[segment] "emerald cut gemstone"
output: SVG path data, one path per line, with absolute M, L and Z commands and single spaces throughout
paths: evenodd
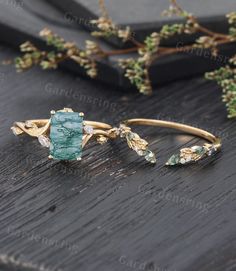
M 82 148 L 83 126 L 83 117 L 79 113 L 73 112 L 57 112 L 51 117 L 50 140 L 51 144 L 50 145 L 50 154 L 54 159 L 59 160 L 76 160 L 82 156 Z

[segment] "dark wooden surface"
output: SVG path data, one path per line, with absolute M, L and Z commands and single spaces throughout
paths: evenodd
M 115 89 L 59 71 L 43 72 L 37 68 L 22 74 L 16 74 L 13 66 L 0 65 L 0 97 L 1 109 L 0 152 L 1 156 L 0 169 L 0 271 L 52 270 L 75 271 L 130 271 L 134 270 L 197 271 L 236 271 L 235 176 L 236 135 L 235 122 L 227 120 L 224 106 L 220 99 L 221 92 L 214 83 L 207 82 L 200 78 L 177 82 L 156 89 L 152 98 L 141 96 L 137 94 L 117 92 Z M 162 166 L 169 156 L 183 146 L 191 145 L 200 141 L 191 137 L 156 128 L 135 129 L 145 138 L 149 140 L 152 149 L 157 153 L 158 163 L 152 167 L 134 154 L 123 141 L 119 141 L 101 146 L 92 143 L 86 148 L 82 162 L 64 163 L 47 161 L 48 152 L 38 144 L 37 140 L 26 137 L 17 138 L 11 134 L 10 127 L 15 120 L 23 120 L 33 118 L 47 118 L 51 109 L 60 109 L 64 107 L 71 107 L 76 110 L 85 112 L 86 119 L 108 122 L 117 125 L 121 119 L 131 117 L 157 118 L 181 122 L 204 128 L 223 138 L 223 151 L 211 159 L 207 159 L 197 164 L 178 168 L 167 168 Z M 2 46 L 0 52 L 0 61 L 11 59 L 18 54 Z

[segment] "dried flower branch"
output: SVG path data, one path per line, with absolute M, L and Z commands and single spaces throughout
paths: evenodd
M 226 105 L 228 112 L 228 117 L 231 118 L 236 118 L 236 55 L 229 60 L 229 64 L 217 70 L 212 72 L 206 73 L 206 78 L 210 80 L 214 80 L 220 85 L 223 90 L 222 100 L 226 103 Z M 233 12 L 227 15 L 228 21 L 231 26 L 229 30 L 229 34 L 232 40 L 235 41 L 236 39 L 236 12 Z
M 232 40 L 235 40 L 236 36 L 236 12 L 232 12 L 227 15 L 228 21 L 231 26 L 229 30 L 229 34 L 232 38 Z
M 16 67 L 19 72 L 28 69 L 34 65 L 40 65 L 43 69 L 56 68 L 59 63 L 67 59 L 71 59 L 78 63 L 86 71 L 87 75 L 92 78 L 96 77 L 98 72 L 96 65 L 96 60 L 116 55 L 125 55 L 135 51 L 138 55 L 133 58 L 122 58 L 118 59 L 118 64 L 124 71 L 124 76 L 128 78 L 133 85 L 142 93 L 147 95 L 152 93 L 152 87 L 149 75 L 149 69 L 153 62 L 163 56 L 181 52 L 179 48 L 164 47 L 161 45 L 163 41 L 177 35 L 198 33 L 200 36 L 194 43 L 182 47 L 181 51 L 189 50 L 194 48 L 198 48 L 210 50 L 213 56 L 217 56 L 219 50 L 221 45 L 229 43 L 236 42 L 236 12 L 232 12 L 227 15 L 228 21 L 230 26 L 227 34 L 215 32 L 202 26 L 194 15 L 186 11 L 179 6 L 176 0 L 171 0 L 170 8 L 162 13 L 166 16 L 179 16 L 184 19 L 184 23 L 164 25 L 159 32 L 151 33 L 142 43 L 134 39 L 130 27 L 122 28 L 118 27 L 111 19 L 104 5 L 104 0 L 99 0 L 101 12 L 101 17 L 90 22 L 97 27 L 97 31 L 92 32 L 92 35 L 98 37 L 109 37 L 113 36 L 122 40 L 124 43 L 128 41 L 132 43 L 133 47 L 126 49 L 107 51 L 103 50 L 97 42 L 93 41 L 86 41 L 85 50 L 78 48 L 74 43 L 68 42 L 50 31 L 49 29 L 45 29 L 39 33 L 45 39 L 48 46 L 54 49 L 48 52 L 40 50 L 29 42 L 22 44 L 21 49 L 24 55 L 16 59 Z M 227 103 L 230 117 L 236 117 L 235 111 L 235 94 L 233 89 L 235 89 L 235 66 L 232 67 L 233 62 L 229 65 L 206 76 L 211 79 L 216 79 L 219 84 L 224 88 L 223 100 Z M 224 78 L 227 73 L 230 73 L 230 77 Z
M 231 118 L 235 118 L 236 116 L 236 56 L 234 56 L 234 57 L 230 59 L 229 65 L 227 65 L 217 70 L 212 72 L 206 73 L 206 78 L 210 80 L 214 80 L 222 87 L 223 91 L 222 99 L 226 104 L 226 105 L 228 112 L 228 117 Z
M 87 41 L 86 50 L 82 50 L 73 43 L 69 42 L 64 42 L 66 41 L 46 28 L 39 33 L 41 37 L 45 38 L 47 45 L 56 48 L 48 52 L 44 51 L 41 51 L 29 42 L 23 43 L 20 47 L 21 52 L 25 53 L 22 57 L 18 57 L 15 62 L 18 73 L 19 72 L 26 70 L 30 68 L 34 65 L 40 65 L 44 69 L 56 69 L 59 63 L 67 59 L 71 59 L 78 63 L 82 67 L 86 70 L 87 75 L 94 79 L 97 75 L 96 61 L 90 56 L 95 53 L 96 55 L 101 53 L 100 48 L 92 46 L 92 42 Z
M 45 53 L 38 50 L 33 44 L 29 42 L 24 42 L 20 47 L 21 52 L 26 53 L 21 57 L 17 57 L 15 61 L 15 63 L 17 71 L 21 71 L 26 70 L 35 65 L 39 64 L 42 58 L 44 57 Z
M 148 69 L 151 64 L 152 60 L 152 56 L 158 51 L 158 47 L 160 43 L 160 38 L 159 34 L 155 33 L 153 33 L 145 39 L 144 43 L 145 45 L 141 48 L 139 48 L 138 53 L 140 57 L 136 59 L 120 59 L 119 62 L 119 66 L 125 70 L 125 77 L 127 77 L 136 87 L 140 92 L 147 95 L 152 93 L 152 91 L 151 82 L 150 82 Z
M 102 16 L 96 20 L 91 20 L 90 23 L 98 28 L 98 31 L 96 31 L 92 32 L 92 35 L 96 37 L 104 37 L 108 38 L 112 36 L 113 36 L 120 38 L 124 42 L 129 41 L 127 40 L 131 39 L 131 31 L 130 27 L 127 26 L 125 29 L 122 29 L 115 25 L 115 24 L 109 16 L 104 3 L 104 0 L 99 0 L 99 4 Z

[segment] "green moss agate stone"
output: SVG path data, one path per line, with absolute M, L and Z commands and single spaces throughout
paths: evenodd
M 50 154 L 54 159 L 59 160 L 75 160 L 82 157 L 82 148 L 83 126 L 83 117 L 78 114 L 80 113 L 72 112 L 57 112 L 51 117 L 50 140 Z

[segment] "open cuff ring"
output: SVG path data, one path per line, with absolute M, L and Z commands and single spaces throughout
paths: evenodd
M 36 137 L 42 146 L 49 148 L 49 159 L 72 161 L 71 160 L 82 160 L 82 151 L 86 144 L 93 138 L 100 144 L 104 144 L 110 139 L 115 139 L 120 137 L 125 139 L 129 147 L 135 151 L 138 155 L 143 157 L 149 162 L 153 164 L 156 163 L 156 155 L 149 149 L 148 142 L 140 137 L 137 133 L 132 132 L 130 126 L 135 125 L 156 126 L 170 128 L 174 129 L 203 138 L 209 142 L 201 146 L 196 146 L 181 149 L 179 153 L 171 156 L 165 165 L 172 166 L 181 164 L 182 165 L 198 161 L 213 154 L 221 149 L 221 140 L 210 133 L 201 129 L 186 125 L 173 122 L 148 119 L 131 119 L 123 121 L 118 128 L 112 126 L 106 123 L 84 120 L 84 114 L 76 112 L 69 108 L 64 108 L 63 110 L 55 111 L 51 111 L 51 119 L 28 120 L 24 122 L 15 122 L 11 129 L 15 135 L 28 134 L 29 136 Z

